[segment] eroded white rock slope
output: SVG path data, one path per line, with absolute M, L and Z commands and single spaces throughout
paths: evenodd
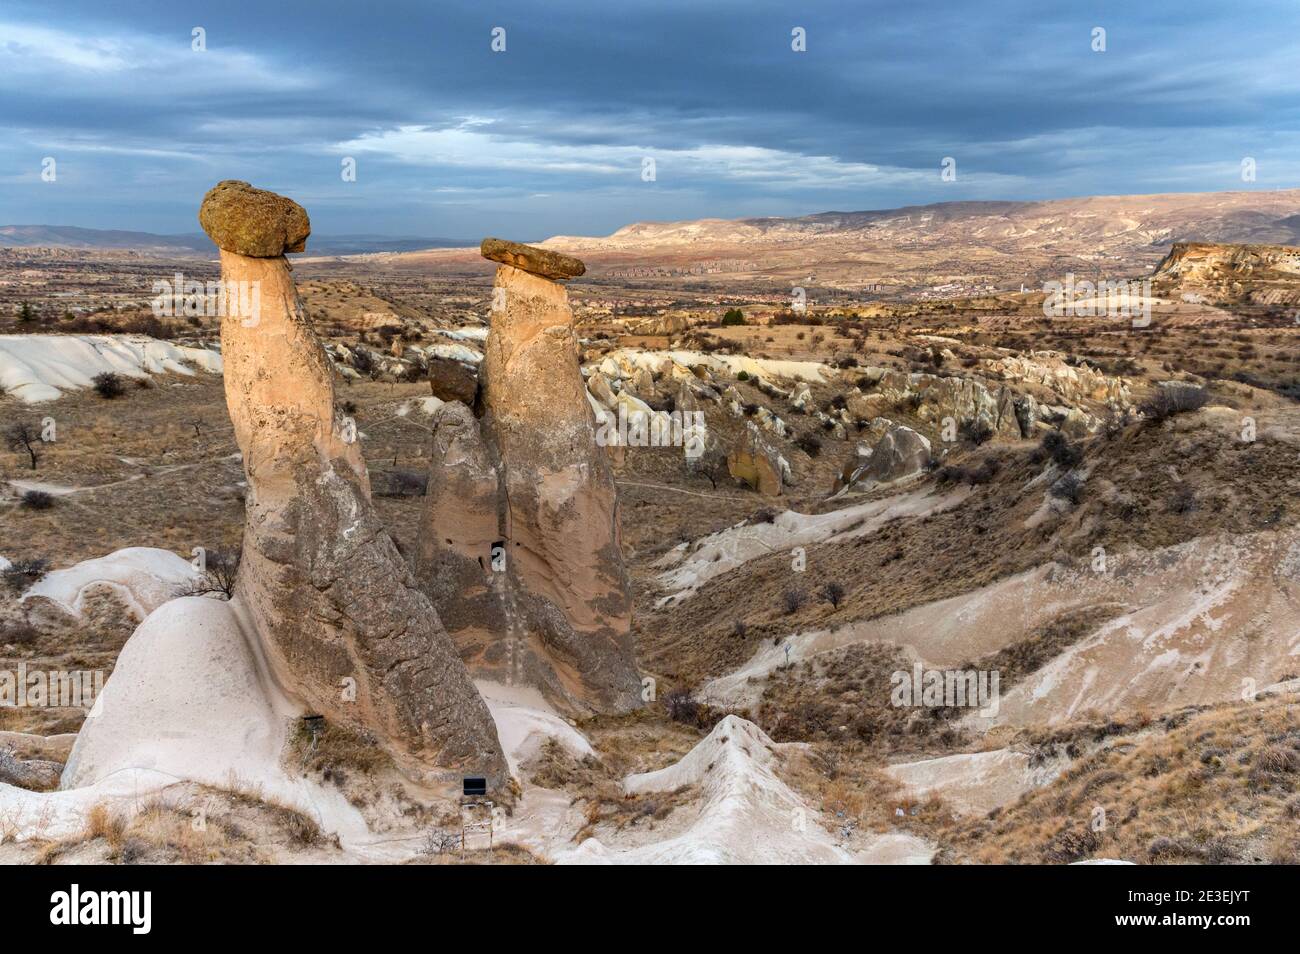
M 695 818 L 687 827 L 661 838 L 632 845 L 607 845 L 591 837 L 576 849 L 558 856 L 559 863 L 612 864 L 849 864 L 877 861 L 928 862 L 931 852 L 923 842 L 909 836 L 882 836 L 866 851 L 855 854 L 836 844 L 812 810 L 774 771 L 778 746 L 752 722 L 730 715 L 718 723 L 711 733 L 675 764 L 658 771 L 629 776 L 623 785 L 628 794 L 669 793 L 688 785 L 699 788 Z
M 892 519 L 922 516 L 954 507 L 969 495 L 969 488 L 960 488 L 942 495 L 920 490 L 819 514 L 805 514 L 790 510 L 784 511 L 768 523 L 744 523 L 718 531 L 691 544 L 680 544 L 656 563 L 661 570 L 656 582 L 669 593 L 657 601 L 660 606 L 687 598 L 708 581 L 769 553 L 859 537 L 874 532 Z
M 70 615 L 81 617 L 85 598 L 100 587 L 110 590 L 141 620 L 177 594 L 177 590 L 195 577 L 196 572 L 191 563 L 170 551 L 157 548 L 134 547 L 118 550 L 104 557 L 83 561 L 67 568 L 50 571 L 23 594 L 23 601 L 46 599 Z
M 0 335 L 0 389 L 25 403 L 31 404 L 58 399 L 64 392 L 92 387 L 94 377 L 102 373 L 113 373 L 137 379 L 167 372 L 191 376 L 198 370 L 221 374 L 222 362 L 220 353 L 214 350 L 181 346 L 140 335 Z
M 1202 538 L 1162 549 L 1111 555 L 1106 573 L 1095 573 L 1087 564 L 1073 569 L 1051 563 L 952 598 L 925 604 L 897 614 L 793 635 L 777 646 L 764 646 L 740 669 L 706 683 L 698 695 L 715 705 L 744 707 L 757 701 L 768 673 L 787 661 L 798 662 L 857 643 L 897 646 L 928 669 L 961 667 L 1032 637 L 1061 614 L 1096 608 L 1114 615 L 1015 686 L 1002 688 L 997 711 L 967 717 L 973 726 L 1055 724 L 1090 711 L 1107 714 L 1145 706 L 1159 708 L 1239 700 L 1245 685 L 1268 686 L 1300 664 L 1300 533 L 1292 530 L 1241 536 Z
M 126 644 L 98 702 L 72 746 L 58 792 L 40 793 L 0 784 L 0 838 L 15 840 L 75 838 L 84 831 L 90 810 L 101 803 L 120 816 L 138 812 L 184 781 L 237 791 L 295 808 L 309 815 L 349 853 L 362 859 L 395 860 L 416 854 L 422 839 L 374 832 L 340 792 L 287 771 L 285 756 L 293 720 L 303 713 L 274 680 L 238 600 L 180 597 L 153 607 L 158 580 L 190 566 L 166 551 L 126 550 L 70 568 L 48 585 L 46 598 L 75 609 L 82 594 L 100 584 L 119 588 L 125 601 L 151 611 Z M 904 834 L 881 835 L 850 849 L 837 843 L 813 810 L 775 773 L 779 747 L 754 724 L 730 715 L 676 764 L 658 771 L 630 776 L 624 783 L 628 794 L 671 792 L 689 785 L 695 794 L 656 830 L 574 843 L 585 822 L 571 795 L 528 785 L 513 817 L 503 822 L 501 837 L 523 843 L 560 863 L 926 863 L 932 851 L 923 841 Z M 596 754 L 586 739 L 534 691 L 480 682 L 513 773 L 553 737 L 578 759 Z
M 140 810 L 150 798 L 178 782 L 189 781 L 247 793 L 300 809 L 345 840 L 365 838 L 366 829 L 360 815 L 338 792 L 287 774 L 281 763 L 291 719 L 300 713 L 276 686 L 242 622 L 239 604 L 200 596 L 169 600 L 148 616 L 123 647 L 114 670 L 76 739 L 57 792 L 39 793 L 0 784 L 0 827 L 11 840 L 72 838 L 84 829 L 88 812 L 98 803 L 124 815 Z

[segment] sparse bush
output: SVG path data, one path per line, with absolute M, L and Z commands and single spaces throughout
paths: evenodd
M 1100 836 L 1089 827 L 1061 830 L 1051 841 L 1046 848 L 1047 857 L 1057 863 L 1068 864 L 1086 858 L 1101 846 Z
M 937 482 L 941 484 L 960 483 L 966 483 L 973 486 L 985 484 L 991 481 L 1000 468 L 1000 462 L 995 458 L 987 458 L 976 467 L 972 467 L 957 465 L 945 465 L 938 468 L 935 474 Z
M 786 615 L 792 615 L 802 608 L 806 601 L 806 593 L 801 589 L 794 587 L 788 589 L 783 593 L 782 600 Z
M 424 855 L 438 855 L 456 852 L 461 849 L 462 837 L 460 832 L 433 829 L 429 832 L 423 845 L 419 852 Z
M 705 732 L 710 731 L 727 713 L 708 704 L 695 701 L 692 692 L 686 689 L 675 689 L 662 696 L 668 715 L 673 721 L 693 726 Z
M 41 511 L 50 509 L 54 506 L 55 500 L 54 496 L 47 492 L 39 490 L 28 490 L 23 495 L 21 499 L 22 506 L 27 509 Z
M 1083 487 L 1083 481 L 1077 476 L 1073 474 L 1066 474 L 1053 483 L 1049 489 L 1049 493 L 1052 497 L 1065 500 L 1072 504 L 1076 505 L 1081 502 Z
M 822 442 L 817 436 L 809 433 L 800 435 L 795 442 L 798 447 L 811 457 L 818 457 L 822 448 Z
M 1153 860 L 1157 860 L 1180 856 L 1184 853 L 1182 848 L 1178 842 L 1166 836 L 1157 836 L 1151 840 L 1147 848 L 1148 856 Z
M 838 608 L 845 595 L 845 587 L 837 581 L 830 581 L 821 588 L 821 595 L 824 600 L 832 605 L 833 608 Z
M 694 465 L 695 472 L 709 480 L 712 488 L 716 490 L 719 481 L 730 476 L 726 454 L 719 445 L 710 443 L 706 445 L 703 455 Z
M 364 348 L 357 346 L 352 353 L 352 366 L 360 375 L 368 377 L 373 377 L 376 372 L 375 362 L 372 353 Z
M 672 721 L 686 723 L 694 723 L 698 714 L 699 704 L 692 697 L 691 693 L 684 689 L 675 689 L 670 691 L 663 696 L 663 702 L 668 715 Z
M 125 393 L 125 386 L 122 377 L 112 372 L 103 372 L 92 379 L 94 390 L 104 399 L 114 399 L 121 396 Z
M 1043 436 L 1041 448 L 1054 463 L 1063 470 L 1067 470 L 1076 466 L 1081 462 L 1083 455 L 1081 450 L 1070 442 L 1060 430 L 1054 430 Z
M 993 430 L 987 422 L 978 418 L 962 421 L 958 431 L 963 439 L 977 446 L 984 445 L 993 435 Z
M 35 645 L 40 636 L 40 631 L 24 620 L 20 620 L 2 625 L 0 625 L 0 645 L 31 646 Z
M 322 838 L 321 829 L 314 819 L 300 811 L 285 806 L 281 817 L 288 833 L 290 842 L 298 847 L 308 847 L 318 844 Z
M 1161 386 L 1149 399 L 1141 404 L 1139 408 L 1145 418 L 1155 424 L 1173 416 L 1197 410 L 1205 406 L 1209 398 L 1208 392 L 1202 387 L 1180 383 Z
M 1300 753 L 1294 748 L 1278 743 L 1268 745 L 1256 754 L 1250 773 L 1250 780 L 1255 787 L 1267 787 L 1272 784 L 1290 783 L 1288 777 L 1300 772 Z
M 21 592 L 41 579 L 49 569 L 49 561 L 41 558 L 15 560 L 0 573 L 6 585 L 17 592 Z

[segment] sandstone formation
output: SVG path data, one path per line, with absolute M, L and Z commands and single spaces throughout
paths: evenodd
M 882 419 L 882 433 L 870 448 L 860 446 L 856 454 L 846 462 L 834 488 L 838 492 L 846 489 L 865 490 L 879 484 L 886 484 L 916 476 L 925 470 L 931 459 L 931 446 L 929 440 L 911 428 Z
M 1035 386 L 1047 390 L 1037 397 L 1045 403 L 1069 403 L 1092 402 L 1119 409 L 1129 405 L 1131 400 L 1128 384 L 1123 378 L 1109 376 L 1084 364 L 1072 365 L 1066 362 L 1063 355 L 1053 352 L 1032 352 L 1025 355 L 1006 356 L 996 362 L 985 362 L 989 369 L 1004 380 L 1026 390 Z
M 578 259 L 559 253 L 536 247 L 494 238 L 485 238 L 481 244 L 480 251 L 485 259 L 511 266 L 541 277 L 556 280 L 562 280 L 581 276 L 585 271 L 585 265 Z
M 965 436 L 982 433 L 982 438 L 997 441 L 1035 439 L 1056 426 L 1081 436 L 1099 429 L 1103 413 L 1121 413 L 1132 406 L 1129 385 L 1124 378 L 1110 376 L 1084 364 L 1072 365 L 1056 352 L 1035 352 L 1028 355 L 1012 355 L 982 362 L 986 379 L 908 372 L 879 368 L 864 368 L 859 375 L 860 389 L 846 396 L 845 415 L 853 422 L 868 423 L 897 408 L 911 409 L 920 420 L 939 426 L 949 417 Z
M 492 719 L 433 609 L 372 509 L 366 466 L 350 423 L 336 417 L 330 360 L 307 323 L 284 252 L 303 245 L 309 228 L 305 211 L 290 200 L 227 181 L 206 196 L 199 220 L 220 248 L 223 280 L 260 283 L 260 315 L 225 317 L 222 328 L 226 398 L 249 484 L 243 554 L 233 602 L 248 630 L 255 633 L 274 680 L 304 709 L 373 737 L 415 780 L 434 783 L 468 772 L 501 782 L 506 767 Z
M 690 328 L 691 323 L 688 315 L 680 313 L 667 313 L 669 314 L 655 315 L 630 321 L 626 325 L 629 334 L 648 336 L 663 336 L 685 332 Z
M 1279 245 L 1176 242 L 1152 274 L 1152 285 L 1157 293 L 1189 301 L 1203 301 L 1219 304 L 1295 305 L 1300 302 L 1300 247 Z
M 727 454 L 727 463 L 729 474 L 765 496 L 780 496 L 788 473 L 788 465 L 775 449 L 763 438 L 757 425 L 748 421 L 744 439 Z
M 633 656 L 630 630 L 631 600 L 619 542 L 618 501 L 608 458 L 596 440 L 593 412 L 578 363 L 578 350 L 565 288 L 550 279 L 582 274 L 583 263 L 539 249 L 488 239 L 483 244 L 483 255 L 498 262 L 490 329 L 480 369 L 479 421 L 464 408 L 444 407 L 436 417 L 434 458 L 416 573 L 447 622 L 463 658 L 476 674 L 498 681 L 536 686 L 554 703 L 571 711 L 624 711 L 640 704 L 640 683 Z
M 443 401 L 457 401 L 470 406 L 474 405 L 477 393 L 478 379 L 475 369 L 463 362 L 450 358 L 433 355 L 426 358 L 428 378 L 432 395 Z

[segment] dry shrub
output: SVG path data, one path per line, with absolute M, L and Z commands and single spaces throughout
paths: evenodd
M 98 803 L 93 805 L 87 815 L 85 828 L 82 836 L 83 840 L 104 839 L 113 850 L 120 849 L 126 828 L 126 821 L 120 816 L 114 815 L 104 803 Z

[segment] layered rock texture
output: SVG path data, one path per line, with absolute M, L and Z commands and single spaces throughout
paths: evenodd
M 416 572 L 448 625 L 464 660 L 477 675 L 505 683 L 537 686 L 553 703 L 568 711 L 624 711 L 640 704 L 640 683 L 632 652 L 630 594 L 619 542 L 618 500 L 609 461 L 596 439 L 595 422 L 580 369 L 566 289 L 550 278 L 582 274 L 582 262 L 527 246 L 487 239 L 482 254 L 498 263 L 490 328 L 479 376 L 478 419 L 462 404 L 448 404 L 435 416 L 434 456 Z
M 727 454 L 727 467 L 731 476 L 766 496 L 780 496 L 790 473 L 789 465 L 764 437 L 753 422 L 749 422 L 746 427 L 744 439 Z
M 1280 245 L 1228 244 L 1201 242 L 1178 242 L 1173 245 L 1167 257 L 1157 265 L 1151 282 L 1158 293 L 1187 300 L 1226 304 L 1294 305 L 1300 302 L 1300 247 Z
M 856 453 L 844 466 L 834 488 L 836 492 L 849 488 L 864 490 L 880 484 L 888 484 L 914 477 L 924 472 L 931 461 L 931 445 L 927 438 L 911 428 L 880 418 L 872 428 L 880 432 L 874 444 L 861 444 Z
M 247 517 L 235 599 L 277 682 L 308 711 L 371 735 L 413 779 L 431 782 L 465 772 L 502 780 L 506 766 L 490 715 L 435 611 L 372 509 L 366 468 L 351 422 L 336 417 L 330 360 L 305 319 L 284 252 L 303 245 L 308 228 L 305 210 L 286 199 L 236 182 L 223 182 L 206 196 L 199 220 L 220 248 L 223 280 L 260 283 L 260 314 L 226 316 L 221 327 L 227 402 L 248 480 Z

